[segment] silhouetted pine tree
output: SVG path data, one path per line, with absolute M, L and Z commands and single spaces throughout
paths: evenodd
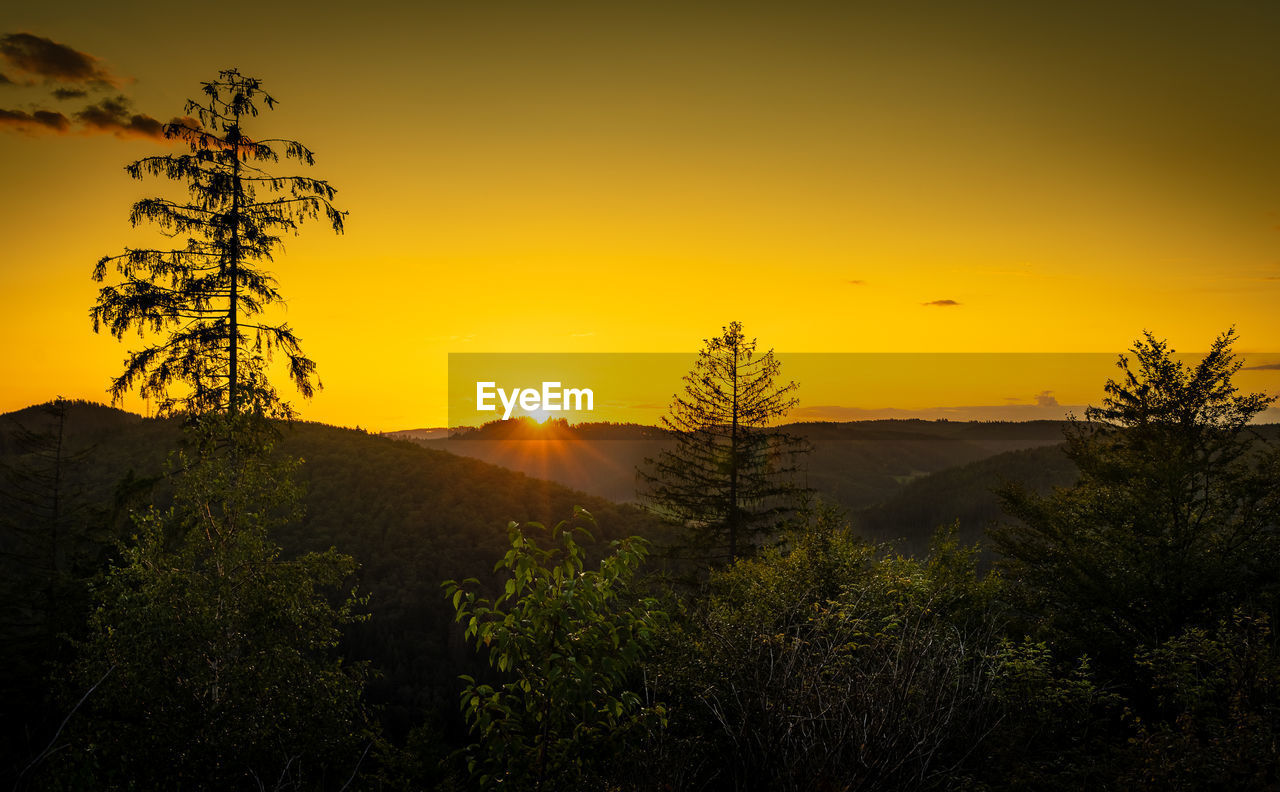
M 154 221 L 171 236 L 187 236 L 187 246 L 171 250 L 132 249 L 100 261 L 93 276 L 101 283 L 111 262 L 124 280 L 102 288 L 91 318 L 118 338 L 131 329 L 160 339 L 130 354 L 110 390 L 117 399 L 136 385 L 142 396 L 157 399 L 158 413 L 186 412 L 185 449 L 173 459 L 174 499 L 169 509 L 133 510 L 133 537 L 120 545 L 120 561 L 106 571 L 75 662 L 61 681 L 63 704 L 79 717 L 28 764 L 29 776 L 57 780 L 50 786 L 208 789 L 263 788 L 328 789 L 353 776 L 373 738 L 362 698 L 363 667 L 343 664 L 336 647 L 344 629 L 360 620 L 355 597 L 330 599 L 354 573 L 355 560 L 334 550 L 287 559 L 271 534 L 302 517 L 292 475 L 299 462 L 274 456 L 270 419 L 292 413 L 270 383 L 267 368 L 273 350 L 287 355 L 290 377 L 305 397 L 318 387 L 314 366 L 287 325 L 271 325 L 255 317 L 282 299 L 264 263 L 271 261 L 284 233 L 322 215 L 340 233 L 345 215 L 331 204 L 335 190 L 324 181 L 300 176 L 275 176 L 266 169 L 281 156 L 311 165 L 313 154 L 296 141 L 251 138 L 240 124 L 274 102 L 257 81 L 230 69 L 204 85 L 205 103 L 187 102 L 188 119 L 165 126 L 167 136 L 187 143 L 191 153 L 145 158 L 128 167 L 131 176 L 158 175 L 186 184 L 186 204 L 155 197 L 135 203 L 131 222 Z
M 1277 399 L 1261 393 L 1240 394 L 1231 379 L 1244 366 L 1231 349 L 1236 334 L 1231 330 L 1218 337 L 1202 361 L 1190 366 L 1177 359 L 1167 344 L 1147 332 L 1118 363 L 1122 376 L 1107 383 L 1102 407 L 1089 407 L 1086 421 L 1072 423 L 1067 433 L 1066 455 L 1080 468 L 1080 483 L 1044 496 L 1013 486 L 1002 493 L 1005 509 L 1019 520 L 991 532 L 1010 579 L 1028 597 L 1024 607 L 1064 645 L 1098 659 L 1127 664 L 1138 648 L 1155 646 L 1192 624 L 1210 628 L 1242 606 L 1274 608 L 1280 595 L 1280 498 L 1275 490 L 1280 456 L 1256 443 L 1250 423 Z
M 684 377 L 684 392 L 676 396 L 661 424 L 673 433 L 674 443 L 655 459 L 646 459 L 639 474 L 648 489 L 642 495 L 653 510 L 683 523 L 687 548 L 705 560 L 733 559 L 751 553 L 759 539 L 776 530 L 796 507 L 805 490 L 796 483 L 799 456 L 809 450 L 807 441 L 767 427 L 795 406 L 797 383 L 775 384 L 781 368 L 772 351 L 756 354 L 757 341 L 745 339 L 739 322 L 732 322 L 717 337 L 707 340 L 691 372 Z
M 260 81 L 228 69 L 203 86 L 204 100 L 187 102 L 186 112 L 195 116 L 165 126 L 165 136 L 188 144 L 189 153 L 146 157 L 125 168 L 132 177 L 161 176 L 185 184 L 190 198 L 184 202 L 152 197 L 135 203 L 130 218 L 134 226 L 149 220 L 187 244 L 170 250 L 132 249 L 100 260 L 92 277 L 104 282 L 108 264 L 114 264 L 122 281 L 102 288 L 91 314 L 95 331 L 104 326 L 118 339 L 131 330 L 156 333 L 161 338 L 129 353 L 123 373 L 113 380 L 110 390 L 116 400 L 136 385 L 142 397 L 155 398 L 160 415 L 177 411 L 285 414 L 290 412 L 266 378 L 265 367 L 274 350 L 288 356 L 290 376 L 305 398 L 319 386 L 313 361 L 303 354 L 298 339 L 287 324 L 267 324 L 254 317 L 281 300 L 273 275 L 262 266 L 271 261 L 284 233 L 295 232 L 303 221 L 322 217 L 340 234 L 345 214 L 331 204 L 336 190 L 325 181 L 298 175 L 279 176 L 267 169 L 284 157 L 311 166 L 314 154 L 295 140 L 252 138 L 241 125 L 258 114 L 260 104 L 273 109 L 276 100 L 262 89 Z M 169 389 L 176 382 L 189 386 L 187 394 L 175 395 Z

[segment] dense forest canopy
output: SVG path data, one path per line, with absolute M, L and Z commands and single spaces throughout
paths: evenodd
M 614 695 L 641 707 L 612 714 L 596 737 L 546 734 L 558 757 L 552 766 L 538 763 L 539 738 L 523 744 L 532 764 L 501 764 L 501 773 L 540 772 L 543 783 L 598 788 L 808 789 L 842 778 L 857 788 L 944 789 L 961 782 L 988 789 L 1156 788 L 1186 774 L 1197 789 L 1229 775 L 1244 788 L 1269 788 L 1277 695 L 1270 578 L 1254 578 L 1244 599 L 1219 575 L 1199 578 L 1218 603 L 1201 618 L 1189 613 L 1162 635 L 1099 656 L 1066 617 L 1066 601 L 1050 597 L 981 538 L 993 523 L 1033 531 L 1049 505 L 1090 492 L 1076 460 L 1096 449 L 1125 471 L 1147 459 L 1139 446 L 1118 457 L 1082 425 L 1031 425 L 912 421 L 791 425 L 814 439 L 815 457 L 832 461 L 842 486 L 818 495 L 835 505 L 843 492 L 879 493 L 846 518 L 830 505 L 815 504 L 759 557 L 670 589 L 660 556 L 626 579 L 598 619 L 641 599 L 669 620 L 614 683 Z M 478 595 L 524 597 L 493 564 L 513 551 L 507 523 L 553 525 L 582 506 L 593 515 L 582 570 L 610 561 L 612 540 L 644 535 L 661 544 L 671 530 L 641 510 L 428 445 L 516 453 L 548 429 L 571 458 L 615 448 L 619 465 L 662 433 L 649 427 L 491 425 L 465 438 L 407 441 L 297 421 L 275 428 L 277 449 L 297 460 L 305 513 L 271 529 L 288 559 L 335 548 L 357 564 L 344 584 L 359 594 L 358 619 L 342 627 L 341 655 L 368 668 L 363 697 L 374 708 L 359 780 L 375 788 L 451 788 L 468 776 L 461 674 L 492 690 L 511 672 L 470 651 L 440 582 L 473 577 Z M 148 419 L 92 403 L 61 403 L 1 416 L 0 462 L 32 483 L 51 463 L 62 466 L 60 494 L 66 520 L 61 571 L 21 560 L 32 548 L 10 509 L 4 528 L 6 602 L 5 723 L 10 724 L 8 766 L 18 773 L 41 753 L 69 701 L 43 681 L 69 659 L 55 625 L 74 636 L 105 564 L 120 556 L 116 540 L 135 530 L 127 513 L 175 497 L 165 459 L 180 445 L 181 419 Z M 1252 445 L 1223 474 L 1256 476 L 1263 507 L 1274 500 L 1276 426 L 1240 425 L 1229 431 Z M 1275 519 L 1266 517 L 1241 545 L 1248 558 L 1276 533 Z M 1005 512 L 1011 490 L 1026 504 L 1043 502 L 1022 521 Z M 62 440 L 61 461 L 31 439 L 56 429 Z M 547 588 L 529 618 L 543 618 L 562 596 Z M 19 783 L 44 787 L 53 776 L 27 772 Z M 522 661 L 544 668 L 545 657 L 522 650 Z M 45 774 L 64 765 L 41 760 Z

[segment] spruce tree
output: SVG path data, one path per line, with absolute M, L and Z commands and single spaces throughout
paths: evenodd
M 64 681 L 64 703 L 80 716 L 29 765 L 80 787 L 182 789 L 331 789 L 352 778 L 373 738 L 362 696 L 363 666 L 344 664 L 337 650 L 343 630 L 359 619 L 360 599 L 340 596 L 356 569 L 354 559 L 333 549 L 288 559 L 271 535 L 282 523 L 301 519 L 300 494 L 291 477 L 298 463 L 273 454 L 274 418 L 292 414 L 267 377 L 272 351 L 288 356 L 289 376 L 305 397 L 318 387 L 314 366 L 287 325 L 270 325 L 257 315 L 283 300 L 266 268 L 286 232 L 322 216 L 340 233 L 344 215 L 331 204 L 335 190 L 322 180 L 268 172 L 281 156 L 311 165 L 314 155 L 296 141 L 252 138 L 241 124 L 276 102 L 255 80 L 230 69 L 204 85 L 205 102 L 186 105 L 191 118 L 166 126 L 166 136 L 187 143 L 189 153 L 144 158 L 127 167 L 134 178 L 155 174 L 186 184 L 190 200 L 144 199 L 133 206 L 132 222 L 153 221 L 172 236 L 187 236 L 185 246 L 169 250 L 135 249 L 100 260 L 94 278 L 104 281 L 108 264 L 115 264 L 122 282 L 102 288 L 91 318 L 118 338 L 131 329 L 153 342 L 131 353 L 111 389 L 117 400 L 136 385 L 142 396 L 157 399 L 160 414 L 185 413 L 184 447 L 172 464 L 173 498 L 169 507 L 133 512 L 133 536 L 120 544 L 120 559 L 103 576 L 84 639 Z M 76 749 L 58 753 L 65 739 Z
M 1274 607 L 1280 594 L 1280 502 L 1275 485 L 1280 457 L 1260 443 L 1250 425 L 1276 398 L 1259 393 L 1240 393 L 1232 379 L 1244 364 L 1231 350 L 1236 335 L 1232 329 L 1217 338 L 1205 358 L 1191 366 L 1178 359 L 1168 344 L 1147 332 L 1118 363 L 1121 375 L 1107 383 L 1104 402 L 1068 427 L 1066 453 L 1081 471 L 1077 485 L 1042 495 L 1014 486 L 1002 492 L 1005 509 L 1020 521 L 997 528 L 991 535 L 1011 581 L 1025 597 L 1025 610 L 1063 645 L 1109 662 L 1127 663 L 1139 647 L 1154 647 L 1189 626 L 1211 627 L 1241 606 Z
M 740 322 L 731 322 L 718 337 L 707 339 L 692 370 L 685 376 L 683 394 L 677 394 L 661 424 L 672 434 L 672 444 L 655 459 L 647 459 L 639 474 L 646 486 L 643 496 L 654 511 L 680 522 L 684 530 L 684 548 L 703 560 L 732 560 L 751 553 L 762 539 L 778 529 L 787 516 L 794 511 L 804 490 L 796 483 L 800 456 L 808 450 L 807 441 L 770 427 L 797 403 L 795 381 L 777 385 L 781 367 L 772 350 L 757 354 L 757 340 L 745 338 Z
M 274 174 L 270 168 L 283 158 L 312 166 L 314 153 L 294 140 L 253 138 L 243 126 L 263 108 L 273 109 L 277 101 L 262 89 L 261 82 L 232 69 L 203 84 L 203 99 L 186 103 L 187 118 L 165 125 L 164 136 L 187 145 L 189 152 L 146 157 L 125 168 L 135 180 L 155 175 L 185 184 L 189 197 L 184 202 L 156 197 L 137 201 L 129 218 L 134 226 L 151 221 L 170 237 L 186 240 L 184 245 L 167 250 L 138 248 L 100 259 L 92 275 L 97 282 L 106 281 L 109 264 L 119 273 L 120 282 L 102 287 L 91 315 L 95 332 L 104 327 L 117 339 L 134 330 L 147 342 L 128 354 L 123 372 L 113 380 L 110 391 L 116 401 L 136 386 L 143 397 L 157 399 L 158 412 L 289 414 L 290 410 L 267 379 L 266 368 L 273 351 L 287 355 L 289 375 L 304 398 L 319 387 L 314 362 L 304 354 L 298 338 L 287 324 L 270 324 L 258 316 L 282 301 L 274 276 L 265 268 L 280 248 L 283 234 L 296 233 L 303 222 L 321 217 L 340 234 L 345 214 L 332 205 L 335 189 L 325 181 L 306 176 Z M 174 393 L 174 384 L 186 385 L 186 391 Z

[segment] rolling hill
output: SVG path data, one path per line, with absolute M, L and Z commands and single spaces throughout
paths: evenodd
M 780 428 L 808 439 L 814 449 L 805 462 L 808 484 L 826 500 L 853 513 L 888 500 L 911 480 L 1008 451 L 1061 443 L 1063 422 L 991 423 L 908 420 L 887 420 L 839 423 L 795 423 Z M 567 424 L 553 421 L 543 424 L 514 420 L 493 423 L 449 437 L 410 436 L 419 445 L 481 460 L 619 502 L 636 501 L 638 485 L 635 469 L 647 458 L 654 458 L 669 441 L 663 429 L 629 424 Z
M 297 475 L 306 488 L 306 518 L 274 536 L 289 555 L 332 547 L 353 556 L 361 566 L 355 584 L 370 597 L 371 620 L 355 628 L 347 645 L 352 657 L 371 660 L 383 673 L 369 685 L 370 700 L 388 707 L 384 721 L 400 730 L 425 709 L 456 713 L 454 683 L 469 656 L 439 586 L 445 578 L 490 578 L 495 561 L 507 550 L 506 524 L 511 520 L 553 522 L 568 518 L 577 504 L 596 516 L 598 540 L 655 533 L 656 523 L 642 511 L 473 459 L 357 431 L 307 422 L 280 426 L 279 452 L 304 460 Z M 165 458 L 177 447 L 181 433 L 178 421 L 149 419 L 97 404 L 74 403 L 66 410 L 64 452 L 86 452 L 84 460 L 67 466 L 61 485 L 65 509 L 75 502 L 75 520 L 96 526 L 97 546 L 83 549 L 86 575 L 111 556 L 112 537 L 128 534 L 127 507 L 166 503 Z M 50 417 L 37 407 L 0 416 L 0 465 L 19 467 L 35 463 L 21 454 L 14 435 L 19 426 L 35 432 L 50 428 Z M 6 561 L 5 582 L 16 587 L 40 585 L 41 570 Z M 0 520 L 0 550 L 15 545 L 7 520 Z M 7 679 L 2 687 L 9 689 L 23 680 Z M 119 484 L 126 480 L 133 482 L 127 493 Z
M 355 584 L 370 597 L 371 620 L 352 629 L 346 644 L 350 657 L 371 660 L 381 673 L 369 686 L 369 699 L 385 707 L 383 721 L 393 733 L 403 733 L 423 712 L 434 711 L 456 718 L 455 678 L 472 660 L 439 586 L 446 578 L 490 578 L 495 560 L 505 551 L 507 521 L 559 521 L 580 504 L 596 515 L 600 540 L 633 534 L 660 536 L 663 528 L 638 507 L 607 501 L 634 497 L 634 465 L 658 452 L 667 438 L 659 429 L 627 425 L 490 425 L 459 437 L 403 440 L 301 421 L 280 427 L 279 451 L 304 461 L 297 473 L 307 489 L 305 519 L 278 532 L 275 538 L 289 554 L 335 547 L 361 564 Z M 808 461 L 808 483 L 826 500 L 845 507 L 859 531 L 876 540 L 894 540 L 903 551 L 923 551 L 936 527 L 959 519 L 963 538 L 974 540 L 999 513 L 993 489 L 1007 479 L 1041 489 L 1070 482 L 1074 472 L 1058 446 L 1062 424 L 1047 421 L 1022 424 L 877 421 L 847 424 L 792 424 L 788 430 L 807 436 L 815 448 Z M 64 451 L 84 458 L 67 464 L 61 485 L 67 513 L 95 531 L 82 532 L 82 582 L 111 557 L 114 537 L 128 535 L 128 509 L 167 501 L 166 458 L 177 447 L 181 433 L 177 421 L 149 419 L 93 403 L 72 403 L 66 411 Z M 18 426 L 37 432 L 50 428 L 48 413 L 36 407 L 0 416 L 0 466 L 13 470 L 39 463 L 16 442 Z M 15 589 L 42 585 L 41 569 L 5 561 L 4 581 Z M 5 664 L 5 693 L 35 684 L 18 665 Z M 0 518 L 0 551 L 16 545 L 9 520 Z M 1263 427 L 1274 439 L 1280 427 Z

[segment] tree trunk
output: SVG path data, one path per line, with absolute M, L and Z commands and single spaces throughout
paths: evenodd
M 231 213 L 232 231 L 229 260 L 230 278 L 230 302 L 228 314 L 228 344 L 229 362 L 228 385 L 228 413 L 233 417 L 237 412 L 238 356 L 238 267 L 240 255 L 239 235 L 240 215 L 240 193 L 241 189 L 239 152 L 240 140 L 238 118 L 233 126 L 234 138 L 231 142 L 233 158 L 232 181 L 232 209 Z

